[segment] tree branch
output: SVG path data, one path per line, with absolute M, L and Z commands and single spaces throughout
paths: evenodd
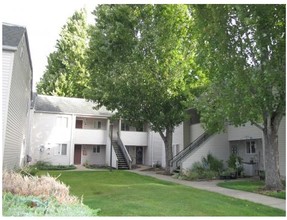
M 253 121 L 251 121 L 251 124 L 256 126 L 258 128 L 263 131 L 264 129 L 264 127 L 257 123 Z

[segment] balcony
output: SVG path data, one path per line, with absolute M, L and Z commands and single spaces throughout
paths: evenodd
M 107 132 L 106 130 L 94 129 L 75 129 L 74 132 L 74 139 L 73 137 L 74 144 L 85 144 L 102 145 L 106 145 L 107 139 Z
M 146 132 L 128 131 L 121 131 L 121 139 L 124 145 L 129 146 L 147 146 L 148 144 L 148 133 Z

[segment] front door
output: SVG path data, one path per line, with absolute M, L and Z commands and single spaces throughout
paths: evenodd
M 74 164 L 75 164 L 78 165 L 76 164 L 81 164 L 81 147 L 83 146 L 79 145 L 75 145 L 74 154 Z
M 143 147 L 141 147 L 137 146 L 136 149 L 136 164 L 143 164 Z

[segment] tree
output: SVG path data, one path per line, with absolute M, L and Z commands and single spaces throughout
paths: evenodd
M 56 50 L 49 55 L 45 73 L 37 85 L 37 92 L 40 94 L 54 95 L 70 97 L 83 97 L 83 90 L 86 88 L 89 75 L 86 66 L 87 55 L 86 51 L 88 47 L 89 36 L 88 31 L 89 28 L 87 22 L 86 16 L 86 11 L 84 9 L 74 12 L 73 16 L 68 19 L 67 24 L 64 25 L 60 34 L 60 38 L 56 44 Z
M 190 7 L 194 20 L 197 42 L 197 51 L 196 62 L 208 76 L 209 80 L 208 89 L 198 98 L 198 108 L 201 114 L 201 119 L 207 129 L 213 131 L 222 131 L 227 122 L 239 127 L 249 121 L 263 131 L 265 147 L 265 184 L 267 189 L 282 189 L 282 184 L 280 180 L 278 142 L 278 130 L 280 122 L 285 112 L 285 92 L 286 60 L 285 5 L 194 5 Z
M 89 58 L 89 68 L 91 76 L 90 86 L 86 93 L 86 97 L 97 102 L 99 106 L 105 105 L 109 110 L 117 110 L 117 115 L 133 123 L 141 122 L 150 123 L 152 130 L 158 132 L 164 141 L 166 156 L 166 172 L 170 172 L 170 166 L 169 162 L 172 158 L 172 134 L 175 127 L 183 121 L 186 110 L 189 106 L 191 97 L 190 86 L 196 84 L 199 78 L 192 75 L 191 71 L 192 61 L 191 45 L 189 34 L 189 28 L 191 21 L 187 6 L 183 5 L 99 5 L 94 12 L 96 19 L 96 24 L 91 36 Z

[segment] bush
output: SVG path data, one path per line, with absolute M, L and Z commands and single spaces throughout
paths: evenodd
M 43 161 L 38 161 L 37 163 L 31 166 L 31 167 L 35 167 L 39 170 L 69 170 L 76 169 L 76 166 L 72 165 L 52 165 L 51 163 Z
M 91 209 L 87 206 L 81 203 L 67 204 L 63 204 L 59 203 L 56 199 L 52 198 L 45 200 L 41 199 L 40 197 L 30 196 L 13 195 L 11 192 L 3 194 L 2 202 L 3 200 L 3 216 L 96 216 L 99 210 L 95 210 Z
M 59 203 L 68 203 L 70 204 L 78 202 L 78 198 L 74 196 L 69 195 L 69 187 L 62 183 L 58 181 L 54 178 L 49 176 L 43 176 L 39 177 L 31 176 L 23 176 L 19 173 L 11 171 L 11 172 L 4 171 L 2 177 L 2 186 L 3 192 L 10 192 L 14 194 L 26 196 L 32 195 L 35 196 L 39 196 L 44 199 L 48 199 L 53 196 Z
M 82 204 L 82 202 L 76 197 L 69 194 L 69 187 L 50 176 L 43 176 L 39 177 L 23 175 L 12 171 L 10 172 L 4 171 L 2 177 L 3 199 L 3 214 L 6 216 L 67 216 L 91 216 L 96 215 L 99 210 L 93 210 Z

